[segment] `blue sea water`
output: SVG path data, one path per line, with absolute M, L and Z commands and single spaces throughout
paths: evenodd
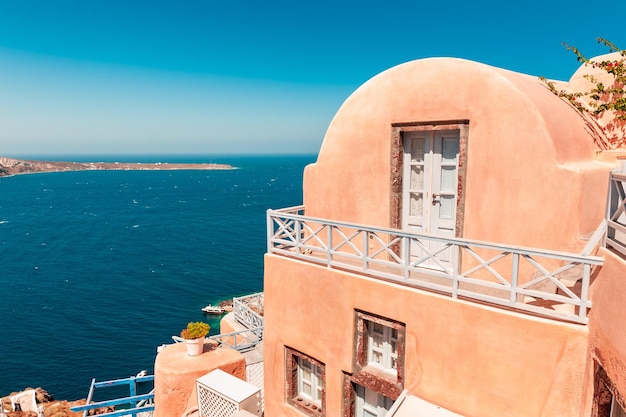
M 42 387 L 58 399 L 78 399 L 86 396 L 91 379 L 104 380 L 131 376 L 144 369 L 152 373 L 157 346 L 167 343 L 190 321 L 206 320 L 212 327 L 211 334 L 218 332 L 220 319 L 204 316 L 200 310 L 204 305 L 263 290 L 263 255 L 266 250 L 266 210 L 302 204 L 302 173 L 305 165 L 314 161 L 315 156 L 237 157 L 222 156 L 159 160 L 163 162 L 218 162 L 231 164 L 238 169 L 226 171 L 89 171 L 24 175 L 0 178 L 0 396 L 29 387 Z M 155 158 L 132 157 L 128 161 L 154 162 Z M 86 157 L 80 161 L 103 161 L 105 157 Z

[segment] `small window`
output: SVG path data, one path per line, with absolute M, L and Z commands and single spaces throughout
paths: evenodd
M 322 381 L 321 368 L 302 357 L 297 357 L 298 375 L 298 395 L 311 402 L 321 407 L 322 399 Z
M 355 324 L 356 330 L 354 372 L 358 373 L 362 371 L 373 373 L 387 379 L 390 383 L 402 385 L 404 364 L 404 347 L 405 327 L 403 323 L 360 311 L 356 311 L 356 320 Z
M 613 417 L 626 417 L 626 412 L 621 406 L 618 402 L 615 397 L 613 397 L 611 403 L 611 412 L 610 416 Z
M 381 324 L 367 321 L 366 325 L 368 332 L 368 365 L 375 366 L 389 373 L 397 375 L 397 361 L 398 355 L 397 351 L 398 343 L 398 329 L 385 326 Z
M 354 417 L 384 417 L 392 406 L 394 401 L 388 398 L 383 395 L 359 385 L 355 385 L 356 396 Z
M 626 407 L 624 407 L 626 401 L 609 376 L 600 363 L 595 362 L 594 381 L 594 388 L 592 410 L 592 417 L 626 417 Z
M 286 348 L 286 382 L 287 386 L 286 393 L 288 403 L 309 415 L 316 416 L 325 416 L 325 411 L 324 403 L 325 401 L 325 368 L 324 364 L 309 356 L 303 353 L 290 348 Z

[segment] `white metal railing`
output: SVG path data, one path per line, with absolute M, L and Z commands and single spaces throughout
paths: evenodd
M 607 207 L 607 233 L 605 245 L 612 248 L 626 256 L 626 173 L 611 172 L 610 176 L 610 180 Z
M 260 292 L 254 294 L 233 298 L 233 311 L 235 320 L 244 326 L 244 330 L 227 333 L 222 333 L 208 337 L 210 339 L 218 343 L 218 347 L 222 347 L 226 346 L 242 352 L 250 350 L 262 341 L 264 321 L 263 315 L 264 309 L 264 293 Z M 182 337 L 174 335 L 172 338 L 175 343 L 180 343 L 184 341 Z
M 217 335 L 208 336 L 207 339 L 217 342 L 217 348 L 228 347 L 243 352 L 251 350 L 263 340 L 263 327 L 257 327 L 233 332 L 216 334 Z M 173 335 L 172 340 L 176 343 L 184 343 L 186 340 L 179 336 Z
M 263 340 L 263 327 L 259 327 L 228 333 L 223 333 L 209 337 L 209 339 L 216 341 L 218 343 L 218 347 L 228 347 L 241 352 L 245 352 L 253 349 Z
M 260 292 L 254 294 L 233 298 L 233 310 L 236 322 L 237 321 L 249 329 L 259 328 L 264 326 L 264 320 L 263 316 L 264 306 L 264 292 Z
M 601 257 L 491 243 L 457 238 L 447 238 L 430 235 L 409 233 L 396 229 L 374 227 L 304 216 L 304 205 L 280 210 L 267 210 L 268 252 L 291 257 L 325 266 L 354 272 L 403 284 L 448 294 L 454 298 L 472 299 L 548 317 L 586 324 L 591 303 L 588 292 L 592 267 L 604 263 Z

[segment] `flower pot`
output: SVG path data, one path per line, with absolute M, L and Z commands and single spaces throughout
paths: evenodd
M 185 340 L 187 351 L 188 356 L 198 356 L 202 354 L 203 353 L 205 337 L 199 337 L 201 338 L 191 339 L 187 339 Z

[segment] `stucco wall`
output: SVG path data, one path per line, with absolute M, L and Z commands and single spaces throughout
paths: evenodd
M 300 416 L 285 400 L 285 345 L 303 352 L 324 363 L 326 367 L 326 392 L 327 416 L 341 416 L 343 396 L 343 371 L 352 372 L 354 325 L 354 310 L 358 309 L 403 322 L 406 328 L 405 386 L 411 393 L 465 416 L 531 417 L 548 416 L 577 416 L 586 405 L 583 388 L 586 374 L 587 330 L 585 326 L 563 324 L 461 301 L 454 301 L 450 298 L 267 254 L 265 258 L 265 402 L 267 415 Z
M 154 417 L 177 417 L 182 415 L 184 411 L 193 409 L 197 405 L 196 384 L 197 379 L 216 369 L 220 369 L 245 381 L 245 360 L 242 354 L 234 350 L 228 349 L 219 349 L 213 345 L 205 344 L 205 350 L 203 354 L 191 357 L 187 355 L 185 343 L 178 343 L 165 346 L 157 355 L 154 368 L 155 372 L 155 383 L 154 387 L 155 399 L 155 406 Z
M 593 305 L 589 320 L 590 338 L 590 350 L 593 356 L 605 370 L 607 374 L 623 398 L 626 399 L 626 333 L 624 323 L 626 319 L 626 291 L 624 290 L 626 274 L 626 261 L 620 256 L 613 253 L 609 250 L 601 248 L 598 255 L 604 257 L 605 262 L 601 269 L 599 274 L 591 288 L 591 298 Z
M 573 108 L 550 92 L 537 78 L 459 59 L 436 58 L 410 62 L 385 71 L 367 82 L 347 99 L 329 126 L 316 163 L 307 167 L 304 177 L 304 202 L 308 215 L 385 227 L 390 225 L 391 128 L 393 123 L 469 120 L 463 237 L 549 249 L 578 251 L 584 244 L 578 238 L 593 231 L 603 215 L 604 189 L 585 189 L 586 207 L 584 216 L 579 209 L 581 202 L 581 184 L 595 181 L 596 175 L 606 176 L 607 166 L 593 162 L 594 143 L 586 132 L 583 120 Z

